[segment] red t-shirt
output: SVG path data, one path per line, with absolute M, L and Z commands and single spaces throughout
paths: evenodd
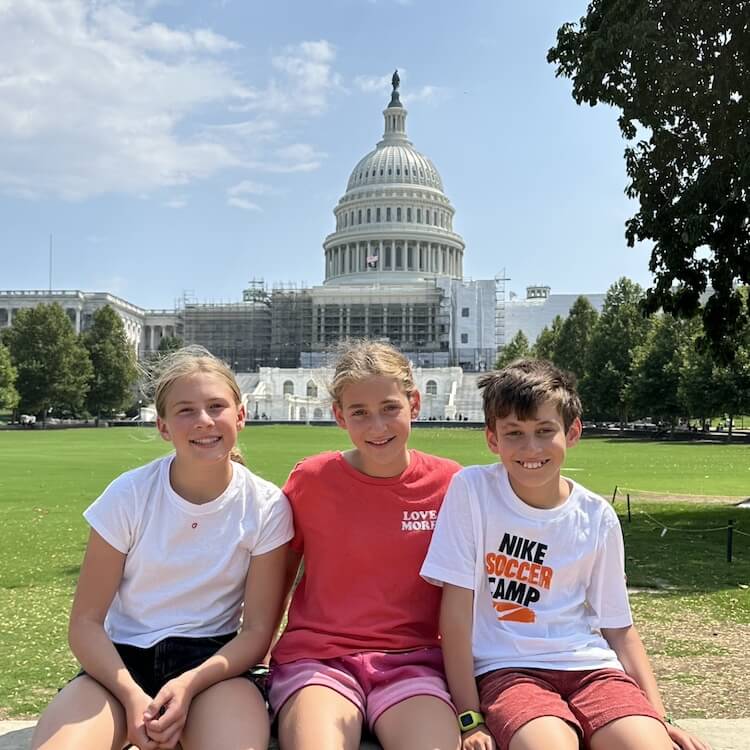
M 409 466 L 397 477 L 383 478 L 370 477 L 354 469 L 339 452 L 326 453 L 303 460 L 294 468 L 283 490 L 290 501 L 294 513 L 295 535 L 290 546 L 304 556 L 305 572 L 293 596 L 286 629 L 273 651 L 273 658 L 280 664 L 303 658 L 330 658 L 362 651 L 397 651 L 438 645 L 438 624 L 441 589 L 425 582 L 419 574 L 431 537 L 437 515 L 452 475 L 461 468 L 456 462 L 411 450 Z

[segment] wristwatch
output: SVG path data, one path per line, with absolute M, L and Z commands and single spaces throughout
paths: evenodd
M 474 729 L 479 726 L 485 723 L 484 716 L 479 712 L 468 710 L 458 714 L 458 721 L 461 733 L 464 733 Z

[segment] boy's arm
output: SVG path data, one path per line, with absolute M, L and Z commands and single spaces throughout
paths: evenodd
M 440 627 L 446 676 L 455 708 L 459 714 L 465 711 L 480 712 L 480 702 L 475 677 L 472 647 L 473 599 L 474 592 L 469 589 L 450 584 L 444 582 L 441 604 Z M 462 745 L 465 750 L 494 750 L 495 743 L 486 726 L 483 724 L 475 729 L 462 735 Z
M 616 654 L 626 673 L 634 679 L 644 692 L 650 703 L 661 716 L 666 718 L 666 711 L 660 695 L 654 674 L 643 644 L 634 625 L 618 628 L 601 628 L 602 635 Z M 671 740 L 684 750 L 710 750 L 709 746 L 671 723 L 666 723 L 666 728 Z

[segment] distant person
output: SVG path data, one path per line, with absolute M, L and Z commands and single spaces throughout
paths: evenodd
M 631 617 L 625 581 L 622 533 L 615 512 L 605 500 L 559 474 L 567 451 L 581 438 L 581 406 L 572 378 L 547 362 L 523 359 L 481 378 L 488 447 L 501 458 L 499 464 L 469 467 L 455 475 L 442 508 L 421 575 L 442 586 L 441 631 L 447 677 L 462 726 L 464 750 L 529 750 L 536 749 L 577 750 L 580 743 L 593 750 L 672 750 L 674 742 L 686 750 L 704 750 L 708 747 L 669 722 L 649 662 Z
M 348 432 L 353 449 L 316 455 L 297 464 L 284 487 L 295 517 L 295 536 L 291 543 L 290 578 L 304 562 L 304 572 L 292 597 L 286 629 L 273 650 L 269 702 L 277 716 L 280 745 L 285 750 L 354 750 L 359 747 L 363 723 L 373 730 L 384 747 L 417 750 L 457 750 L 460 743 L 457 721 L 445 680 L 438 634 L 440 591 L 420 578 L 419 572 L 448 483 L 460 466 L 452 461 L 408 449 L 411 423 L 418 415 L 421 401 L 408 360 L 389 344 L 358 341 L 345 350 L 337 361 L 330 390 L 336 423 Z
M 246 415 L 235 377 L 226 365 L 198 346 L 175 351 L 166 358 L 155 381 L 157 427 L 162 439 L 172 443 L 175 452 L 117 477 L 83 514 L 92 528 L 70 617 L 69 642 L 83 669 L 54 699 L 41 718 L 32 738 L 32 748 L 90 750 L 122 747 L 130 742 L 142 750 L 176 747 L 178 741 L 184 750 L 266 748 L 270 733 L 265 701 L 248 670 L 266 654 L 282 605 L 287 544 L 293 533 L 290 506 L 278 488 L 248 471 L 235 444 Z

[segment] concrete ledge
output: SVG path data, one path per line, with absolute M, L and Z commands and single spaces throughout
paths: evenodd
M 686 719 L 677 721 L 681 727 L 709 742 L 714 750 L 747 750 L 750 736 L 750 717 L 741 719 Z M 0 721 L 0 750 L 28 750 L 35 721 Z M 379 750 L 379 746 L 372 742 L 364 742 L 360 750 Z M 273 742 L 270 749 L 278 747 Z
M 30 743 L 33 730 L 36 722 L 32 721 L 0 721 L 0 750 L 28 750 Z M 379 745 L 375 742 L 364 740 L 361 746 L 361 750 L 381 750 Z M 268 750 L 276 750 L 279 748 L 273 739 Z

